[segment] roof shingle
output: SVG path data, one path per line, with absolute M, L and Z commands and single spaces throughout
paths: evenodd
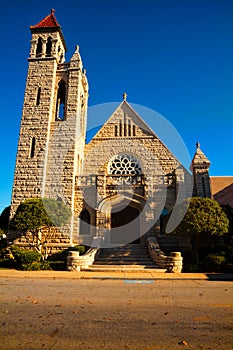
M 37 24 L 33 26 L 30 26 L 31 29 L 40 28 L 48 28 L 55 27 L 60 28 L 60 25 L 58 23 L 54 14 L 55 10 L 53 9 L 52 9 L 50 14 L 43 19 Z
M 232 184 L 233 184 L 233 176 L 210 176 L 210 180 L 212 193 L 214 195 L 221 191 Z

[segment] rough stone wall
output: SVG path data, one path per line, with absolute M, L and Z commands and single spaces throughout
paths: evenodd
M 44 167 L 46 160 L 46 151 L 48 135 L 50 134 L 50 121 L 52 117 L 50 107 L 52 103 L 55 80 L 55 75 L 57 63 L 53 57 L 42 61 L 29 61 L 29 65 L 24 102 L 17 153 L 14 184 L 13 188 L 11 214 L 14 214 L 18 206 L 23 200 L 34 197 L 41 197 L 43 190 L 43 185 Z M 36 106 L 37 90 L 41 86 L 41 102 Z M 35 137 L 35 148 L 33 157 L 30 155 L 33 139 Z
M 190 174 L 186 171 L 172 154 L 126 102 L 123 102 L 90 142 L 85 148 L 85 160 L 83 170 L 84 178 L 77 179 L 76 184 L 76 191 L 75 210 L 77 217 L 85 205 L 86 200 L 96 212 L 96 219 L 97 235 L 99 229 L 105 226 L 108 219 L 105 213 L 100 213 L 98 208 L 102 201 L 115 195 L 114 190 L 109 190 L 107 185 L 108 165 L 112 157 L 118 154 L 123 153 L 134 155 L 140 162 L 145 180 L 145 183 L 140 187 L 126 190 L 143 197 L 147 204 L 147 209 L 144 215 L 145 223 L 150 229 L 152 235 L 156 230 L 155 225 L 159 227 L 159 223 L 150 225 L 162 210 L 164 206 L 169 210 L 175 203 L 179 186 L 182 192 L 181 197 L 185 197 L 190 190 L 184 186 L 185 179 L 191 179 Z M 119 193 L 120 189 L 118 186 L 117 190 Z
M 123 103 L 116 111 L 115 113 L 85 148 L 85 154 L 84 175 L 97 174 L 107 174 L 108 161 L 114 156 L 120 153 L 127 153 L 135 155 L 142 165 L 143 173 L 148 180 L 149 184 L 148 193 L 156 192 L 163 184 L 163 179 L 164 175 L 172 174 L 176 174 L 179 182 L 184 181 L 185 177 L 189 177 L 189 174 L 181 165 L 168 149 L 164 145 L 150 130 L 143 121 L 138 118 L 129 107 L 127 103 Z M 126 125 L 130 123 L 132 131 L 134 125 L 135 134 L 130 136 L 115 136 L 115 127 L 119 127 L 119 123 L 125 121 L 127 118 Z M 174 203 L 176 192 L 174 182 L 167 185 L 168 193 L 167 204 L 169 210 Z
M 22 234 L 14 240 L 14 244 L 25 249 L 37 249 L 40 243 L 41 252 L 50 255 L 67 248 L 71 247 L 70 240 L 65 234 L 55 227 L 43 227 L 41 230 L 40 239 L 39 239 L 29 231 L 24 234 Z
M 129 107 L 127 103 L 123 103 L 109 120 L 86 147 L 85 150 L 85 159 L 84 174 L 97 174 L 102 172 L 106 173 L 109 160 L 115 155 L 119 153 L 126 152 L 135 155 L 141 163 L 143 167 L 143 173 L 152 175 L 155 174 L 160 175 L 170 173 L 180 164 L 167 148 L 163 144 L 152 132 L 142 120 L 136 116 Z M 115 128 L 122 129 L 120 137 L 119 131 L 115 137 Z M 131 131 L 129 135 L 128 128 L 129 122 L 131 127 Z M 124 130 L 125 124 L 127 133 L 124 136 Z
M 74 210 L 74 198 L 75 176 L 81 172 L 84 154 L 86 123 L 86 113 L 88 94 L 88 82 L 83 68 L 78 46 L 69 63 L 64 63 L 65 48 L 63 38 L 58 30 L 43 29 L 42 31 L 33 29 L 28 71 L 23 108 L 17 154 L 12 199 L 11 218 L 14 214 L 18 206 L 26 199 L 38 197 L 60 198 Z M 59 84 L 62 80 L 66 83 L 65 110 L 65 120 L 56 120 L 57 100 Z M 52 41 L 51 53 L 46 55 L 46 44 L 49 37 Z M 71 236 L 73 217 L 70 223 L 64 228 L 67 235 Z M 38 56 L 37 47 L 39 37 L 42 41 L 42 51 Z
M 69 63 L 64 63 L 65 46 L 63 37 L 58 30 L 43 29 L 42 31 L 32 30 L 32 36 L 28 70 L 17 155 L 12 199 L 11 216 L 13 216 L 19 204 L 26 199 L 38 197 L 60 198 L 71 207 L 73 214 L 71 221 L 65 228 L 66 234 L 78 241 L 79 233 L 79 215 L 85 207 L 91 215 L 91 237 L 96 234 L 96 227 L 104 227 L 106 219 L 104 213 L 98 211 L 99 204 L 107 198 L 115 195 L 114 191 L 107 186 L 108 164 L 111 158 L 120 153 L 127 153 L 135 156 L 140 162 L 145 180 L 142 185 L 131 189 L 134 196 L 148 203 L 147 210 L 144 216 L 146 222 L 153 221 L 156 211 L 160 213 L 164 205 L 168 210 L 174 205 L 177 195 L 178 188 L 184 183 L 184 179 L 190 176 L 177 160 L 124 99 L 122 103 L 89 144 L 85 146 L 86 114 L 88 94 L 88 85 L 78 46 Z M 62 79 L 66 84 L 65 120 L 56 120 L 57 99 L 59 83 Z M 81 174 L 85 176 L 91 184 L 83 186 L 79 183 Z M 35 54 L 39 37 L 42 41 L 42 51 L 40 55 Z M 52 41 L 51 54 L 46 54 L 46 44 L 49 37 Z M 184 185 L 182 190 L 185 194 L 186 189 Z
M 209 175 L 208 169 L 206 169 L 206 167 L 201 168 L 201 167 L 194 169 L 194 177 L 195 183 L 194 192 L 194 196 L 205 197 L 211 198 L 210 178 Z
M 44 181 L 47 158 L 47 149 L 50 132 L 50 126 L 53 116 L 53 110 L 55 95 L 56 74 L 59 61 L 64 60 L 64 55 L 65 49 L 59 31 L 50 31 L 49 29 L 45 32 L 36 32 L 32 31 L 32 36 L 28 70 L 22 115 L 16 162 L 13 190 L 12 194 L 11 217 L 13 216 L 19 204 L 26 199 L 34 197 L 39 197 L 43 196 L 44 188 Z M 49 36 L 52 41 L 51 54 L 46 56 L 46 43 Z M 36 57 L 37 42 L 40 37 L 42 41 L 42 51 L 40 55 Z M 38 91 L 40 88 L 40 95 L 38 98 Z

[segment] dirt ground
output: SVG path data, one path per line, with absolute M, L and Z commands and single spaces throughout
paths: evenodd
M 224 281 L 192 280 L 96 280 L 23 277 L 25 278 L 4 277 L 0 279 L 0 350 L 37 349 L 72 349 L 104 349 L 108 350 L 131 349 L 141 349 L 145 350 L 160 349 L 232 349 L 233 345 L 233 283 Z

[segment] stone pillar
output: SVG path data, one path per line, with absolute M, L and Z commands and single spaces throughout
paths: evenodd
M 36 54 L 36 47 L 37 41 L 36 40 L 32 40 L 30 41 L 31 45 L 30 54 L 30 58 L 34 58 Z
M 41 57 L 45 57 L 46 51 L 46 40 L 44 39 L 42 39 L 42 53 Z

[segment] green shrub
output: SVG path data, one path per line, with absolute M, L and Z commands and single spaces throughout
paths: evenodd
M 205 257 L 202 263 L 203 268 L 207 271 L 210 272 L 219 272 L 223 270 L 226 264 L 226 256 L 214 253 L 212 254 L 210 254 Z
M 49 261 L 51 269 L 54 270 L 58 271 L 62 271 L 66 270 L 66 264 L 67 256 L 69 252 L 68 248 L 63 250 L 59 251 L 53 254 L 48 257 L 48 261 Z
M 51 270 L 51 267 L 49 262 L 45 260 L 46 261 L 34 261 L 29 265 L 27 265 L 23 266 L 23 270 L 33 271 L 44 270 Z
M 7 268 L 14 268 L 15 263 L 14 258 L 12 254 L 10 249 L 7 247 L 3 247 L 5 248 L 1 248 L 0 253 L 0 267 Z
M 57 271 L 65 271 L 66 269 L 66 260 L 64 261 L 51 261 L 50 264 L 51 269 Z
M 200 267 L 196 264 L 187 264 L 185 265 L 184 266 L 182 272 L 191 273 L 200 272 Z
M 15 264 L 14 260 L 6 257 L 5 258 L 1 258 L 0 261 L 0 267 L 3 268 L 15 268 Z
M 70 250 L 68 251 L 77 251 L 81 254 L 80 255 L 86 254 L 84 253 L 88 250 L 87 247 L 81 245 L 77 245 L 68 249 Z
M 48 256 L 47 260 L 51 261 L 52 262 L 57 262 L 66 261 L 68 253 L 69 252 L 68 249 L 63 249 L 65 250 L 61 250 L 49 256 Z
M 0 228 L 0 248 L 1 250 L 7 247 L 6 231 L 4 231 L 4 230 Z
M 21 249 L 20 248 L 16 246 L 12 246 L 11 249 L 11 251 L 13 255 L 15 263 L 15 267 L 19 269 L 27 270 L 33 262 L 41 262 L 42 256 L 39 252 L 31 250 L 27 250 Z

